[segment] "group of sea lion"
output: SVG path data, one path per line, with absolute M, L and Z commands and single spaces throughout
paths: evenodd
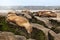
M 35 14 L 34 15 L 41 17 L 57 17 L 57 14 L 55 12 L 51 11 L 37 11 L 39 12 L 34 12 Z
M 14 22 L 21 27 L 25 27 L 25 28 L 29 34 L 30 33 L 32 32 L 32 27 L 28 19 L 22 16 L 20 16 L 16 15 L 16 12 L 11 12 L 13 11 L 9 12 L 8 13 L 6 19 L 8 22 Z M 36 12 L 31 12 L 34 13 L 32 15 L 45 16 L 43 17 L 47 16 L 48 18 L 48 16 L 52 17 L 56 17 L 57 16 L 54 12 L 50 11 L 40 11 Z M 28 14 L 31 13 L 30 11 L 22 11 L 23 14 L 24 12 Z

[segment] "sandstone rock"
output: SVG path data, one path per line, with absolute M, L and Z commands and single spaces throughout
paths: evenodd
M 19 40 L 25 40 L 27 39 L 23 36 L 15 35 L 16 39 Z
M 16 39 L 13 33 L 9 32 L 0 32 L 0 40 L 16 40 Z
M 26 39 L 29 40 L 36 40 L 34 39 Z
M 50 23 L 49 18 L 42 18 L 35 16 L 36 19 L 40 21 L 44 22 L 44 23 L 48 28 L 52 28 L 54 26 Z
M 13 33 L 9 32 L 0 32 L 0 40 L 25 40 L 27 39 L 23 36 L 15 35 Z
M 49 35 L 51 36 L 49 37 L 50 39 L 49 40 L 52 40 L 53 39 L 53 40 L 60 40 L 60 35 L 57 34 L 55 32 L 51 30 L 49 31 Z M 51 38 L 50 37 L 51 37 Z
M 43 26 L 35 23 L 31 23 L 31 26 L 40 30 L 44 32 L 46 39 L 47 40 L 48 40 L 48 33 L 50 29 L 46 28 Z
M 60 22 L 60 18 L 50 18 L 50 20 L 54 20 L 58 22 Z

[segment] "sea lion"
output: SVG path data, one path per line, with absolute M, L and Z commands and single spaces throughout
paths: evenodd
M 25 18 L 21 16 L 17 16 L 16 13 L 10 12 L 7 14 L 7 16 L 6 20 L 9 21 L 14 22 L 21 27 L 25 27 L 25 28 L 29 34 L 30 33 L 32 32 L 32 27 L 28 20 Z

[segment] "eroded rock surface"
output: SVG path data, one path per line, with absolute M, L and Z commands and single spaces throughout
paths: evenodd
M 17 40 L 15 37 L 13 33 L 9 32 L 0 32 L 0 40 Z

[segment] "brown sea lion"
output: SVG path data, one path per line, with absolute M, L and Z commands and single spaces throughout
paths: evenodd
M 10 11 L 7 15 L 7 16 L 6 20 L 9 21 L 14 22 L 21 27 L 25 27 L 25 28 L 29 34 L 30 33 L 32 32 L 32 27 L 27 19 L 21 16 L 17 16 L 15 13 L 11 12 Z

